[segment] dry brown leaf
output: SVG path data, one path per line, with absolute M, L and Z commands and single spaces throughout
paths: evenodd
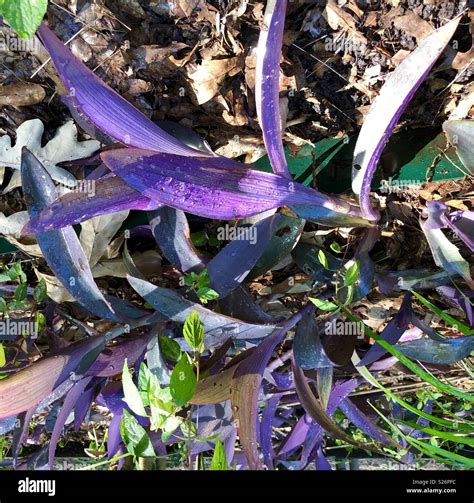
M 192 94 L 192 98 L 195 103 L 200 105 L 209 101 L 217 94 L 222 83 L 227 75 L 231 75 L 238 66 L 239 62 L 239 58 L 235 57 L 230 58 L 209 60 L 204 60 L 200 65 L 190 65 L 186 66 L 188 82 Z
M 0 105 L 9 106 L 23 106 L 34 105 L 42 102 L 46 95 L 44 88 L 40 85 L 29 82 L 17 82 L 13 84 L 0 86 Z

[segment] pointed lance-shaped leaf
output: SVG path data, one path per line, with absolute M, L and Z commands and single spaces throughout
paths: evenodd
M 206 267 L 210 276 L 210 286 L 222 297 L 224 297 L 237 288 L 245 279 L 252 268 L 265 250 L 277 229 L 281 216 L 277 214 L 268 217 L 247 228 L 237 227 L 235 232 L 240 232 L 239 236 L 228 244 L 212 259 L 207 263 Z
M 279 175 L 291 179 L 286 160 L 282 140 L 282 130 L 279 94 L 280 66 L 287 0 L 268 0 L 259 38 L 256 55 L 256 67 L 255 94 L 257 113 L 260 125 L 263 132 L 264 143 L 274 172 Z
M 422 83 L 452 37 L 460 20 L 458 16 L 426 37 L 416 49 L 404 59 L 396 69 L 389 75 L 363 123 L 355 148 L 352 172 L 352 187 L 353 191 L 359 199 L 363 215 L 369 220 L 379 220 L 379 213 L 373 209 L 369 197 L 372 179 L 384 147 L 401 115 L 417 90 Z
M 51 393 L 63 384 L 73 374 L 78 378 L 85 373 L 105 345 L 105 334 L 88 338 L 72 344 L 66 348 L 39 360 L 0 381 L 0 418 L 8 417 L 12 415 L 27 411 L 36 406 L 41 402 Z
M 196 272 L 202 270 L 205 266 L 204 262 L 191 240 L 189 225 L 185 214 L 183 211 L 164 206 L 149 214 L 150 225 L 153 235 L 159 246 L 161 251 L 170 263 L 184 273 L 192 270 Z
M 38 30 L 38 34 L 46 47 L 66 88 L 70 94 L 71 101 L 85 117 L 99 129 L 125 145 L 152 150 L 159 152 L 166 152 L 184 155 L 197 155 L 204 156 L 205 154 L 187 146 L 156 125 L 136 108 L 98 78 L 88 67 L 75 57 L 59 38 L 43 23 Z
M 36 238 L 46 261 L 57 278 L 65 288 L 75 299 L 79 304 L 92 313 L 100 317 L 116 322 L 119 318 L 100 291 L 93 278 L 88 261 L 82 249 L 78 238 L 72 227 L 67 227 L 63 229 L 37 233 Z M 22 152 L 22 161 L 21 166 L 22 184 L 29 215 L 34 218 L 57 197 L 56 188 L 49 174 L 44 167 L 31 152 L 24 148 Z
M 366 444 L 356 441 L 349 435 L 339 428 L 339 427 L 325 412 L 312 391 L 302 370 L 293 363 L 293 373 L 298 396 L 306 412 L 324 429 L 330 433 L 336 438 L 344 441 L 352 445 L 369 450 L 378 452 L 378 450 Z
M 197 215 L 213 219 L 231 219 L 248 217 L 277 207 L 294 204 L 317 205 L 339 213 L 356 216 L 360 216 L 360 210 L 341 198 L 320 193 L 310 188 L 277 175 L 254 170 L 243 164 L 231 159 L 211 157 L 185 157 L 168 154 L 158 154 L 138 149 L 120 149 L 101 153 L 101 157 L 109 169 L 119 176 L 129 185 L 143 195 L 160 203 Z
M 427 205 L 420 218 L 420 227 L 422 228 L 431 250 L 435 264 L 445 270 L 449 275 L 453 277 L 458 275 L 462 277 L 471 288 L 474 288 L 474 282 L 471 277 L 469 263 L 463 258 L 458 249 L 448 238 L 443 232 L 441 228 L 444 222 L 438 205 L 435 203 Z
M 41 212 L 30 220 L 22 230 L 22 234 L 35 233 L 48 230 L 61 228 L 77 224 L 96 216 L 128 210 L 142 210 L 147 211 L 159 208 L 161 204 L 151 200 L 129 186 L 119 177 L 113 175 L 109 175 L 91 183 L 91 191 L 71 191 L 57 198 Z
M 238 339 L 258 339 L 266 337 L 273 333 L 277 327 L 272 325 L 246 323 L 236 319 L 216 313 L 184 298 L 172 290 L 156 286 L 148 282 L 128 275 L 128 280 L 133 289 L 158 311 L 162 316 L 175 322 L 184 324 L 185 320 L 193 311 L 197 311 L 199 318 L 203 323 L 206 336 L 205 343 L 206 348 L 214 347 L 230 337 Z
M 443 365 L 449 365 L 468 357 L 471 352 L 474 351 L 474 335 L 461 337 L 451 338 L 440 341 L 425 338 L 396 345 L 395 348 L 400 352 L 409 358 L 430 364 Z
M 241 444 L 249 464 L 250 469 L 262 469 L 257 443 L 258 399 L 259 392 L 264 372 L 275 348 L 283 339 L 286 335 L 304 316 L 313 311 L 314 307 L 308 304 L 300 311 L 287 320 L 279 331 L 259 344 L 247 358 L 239 365 L 234 374 L 231 389 L 232 393 L 231 398 L 234 417 L 237 421 L 239 437 Z

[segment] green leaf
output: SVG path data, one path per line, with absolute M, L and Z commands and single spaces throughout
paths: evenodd
M 5 313 L 7 312 L 7 303 L 3 297 L 0 297 L 0 312 L 4 314 Z
M 200 320 L 197 311 L 193 311 L 187 318 L 185 321 L 183 329 L 183 335 L 185 339 L 188 343 L 192 349 L 201 353 L 204 351 L 204 329 L 203 325 Z
M 16 289 L 15 291 L 14 298 L 17 303 L 20 303 L 24 301 L 27 297 L 27 284 L 25 283 L 21 283 Z
M 181 350 L 179 344 L 174 340 L 169 337 L 161 335 L 159 338 L 159 345 L 163 356 L 170 361 L 174 362 L 178 361 L 181 355 Z
M 211 463 L 210 470 L 215 471 L 220 471 L 229 470 L 229 466 L 227 460 L 225 450 L 222 442 L 219 437 L 216 442 L 215 448 Z
M 358 279 L 360 270 L 359 269 L 359 263 L 358 261 L 354 261 L 354 262 L 347 270 L 344 277 L 344 286 L 348 287 L 354 285 Z
M 140 457 L 154 457 L 156 456 L 151 442 L 145 430 L 138 422 L 136 418 L 125 409 L 124 408 L 122 420 L 120 426 L 120 433 L 128 451 L 135 456 Z
M 204 269 L 198 274 L 197 279 L 197 284 L 198 288 L 202 288 L 209 287 L 210 285 L 210 277 L 208 269 Z
M 45 328 L 46 324 L 46 319 L 43 313 L 39 312 L 37 312 L 35 316 L 36 330 L 38 334 Z
M 185 275 L 184 279 L 184 283 L 188 286 L 193 286 L 197 281 L 197 274 L 193 272 L 190 273 Z
M 202 287 L 198 289 L 196 293 L 202 303 L 205 304 L 210 300 L 214 300 L 218 298 L 219 294 L 214 290 L 208 287 Z
M 329 266 L 327 257 L 324 251 L 323 250 L 319 250 L 318 253 L 318 259 L 322 266 L 327 270 L 329 269 Z
M 174 369 L 170 379 L 170 389 L 174 402 L 179 406 L 183 406 L 188 403 L 194 394 L 196 387 L 196 377 L 194 373 L 193 366 L 187 353 L 183 352 L 180 359 Z
M 363 327 L 365 333 L 371 337 L 393 356 L 394 356 L 404 365 L 415 373 L 419 377 L 439 390 L 444 393 L 472 403 L 474 402 L 474 396 L 465 393 L 453 386 L 442 382 L 432 374 L 424 370 L 407 358 L 394 347 L 380 337 L 380 335 L 374 332 L 364 324 Z M 348 310 L 348 309 L 342 308 L 351 321 L 362 322 L 362 320 L 354 315 Z M 355 367 L 360 371 L 360 368 Z
M 436 306 L 419 294 L 413 291 L 412 290 L 413 295 L 424 305 L 447 323 L 465 335 L 474 335 L 474 331 L 466 324 L 456 319 L 445 312 Z
M 146 417 L 147 415 L 143 405 L 142 399 L 138 390 L 132 379 L 127 363 L 127 359 L 125 359 L 123 367 L 122 378 L 122 383 L 124 394 L 124 400 L 133 412 L 138 415 Z
M 4 367 L 6 364 L 6 357 L 4 348 L 2 343 L 0 341 L 0 367 Z
M 326 300 L 322 300 L 315 298 L 309 298 L 310 301 L 319 309 L 323 311 L 330 311 L 338 309 L 338 306 L 334 303 L 330 301 Z
M 420 425 L 414 422 L 408 422 L 402 421 L 402 423 L 406 425 L 429 434 L 429 435 L 433 437 L 437 437 L 453 442 L 468 445 L 471 447 L 474 447 L 474 438 L 469 438 L 468 434 L 472 435 L 473 431 L 468 432 L 470 433 L 463 432 L 460 434 L 456 434 L 442 431 L 438 429 L 420 426 Z
M 191 233 L 191 240 L 194 245 L 198 247 L 201 247 L 206 245 L 208 241 L 208 237 L 205 231 L 203 230 L 193 233 Z
M 26 275 L 22 269 L 22 266 L 20 261 L 18 261 L 12 266 L 7 270 L 7 275 L 9 276 L 10 280 L 14 281 L 20 278 L 21 282 L 23 283 L 27 281 Z
M 46 12 L 47 8 L 47 0 L 0 0 L 0 13 L 15 31 L 19 34 L 21 38 L 30 38 L 34 35 Z
M 39 303 L 43 302 L 46 296 L 47 292 L 47 288 L 46 281 L 42 278 L 41 278 L 38 284 L 35 288 L 33 294 L 34 302 Z
M 332 244 L 331 242 L 330 248 L 333 252 L 338 253 L 342 252 L 341 251 L 341 248 L 339 244 L 337 242 L 333 242 Z

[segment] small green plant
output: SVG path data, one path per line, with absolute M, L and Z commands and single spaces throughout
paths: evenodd
M 122 382 L 124 393 L 124 399 L 133 414 L 125 411 L 121 425 L 121 432 L 122 438 L 128 450 L 135 458 L 150 457 L 156 457 L 146 430 L 141 426 L 135 416 L 147 417 L 150 421 L 150 431 L 161 431 L 161 437 L 164 442 L 179 428 L 184 436 L 180 439 L 189 444 L 197 434 L 197 429 L 192 419 L 192 407 L 188 405 L 194 394 L 199 377 L 199 362 L 200 356 L 205 349 L 204 340 L 204 328 L 199 319 L 197 312 L 193 311 L 186 320 L 183 329 L 183 335 L 193 352 L 193 357 L 189 356 L 187 352 L 181 350 L 176 342 L 164 336 L 160 337 L 160 347 L 165 349 L 164 356 L 168 359 L 177 362 L 171 375 L 169 385 L 162 385 L 144 362 L 141 363 L 138 378 L 138 387 L 134 382 L 126 360 L 123 365 Z M 184 409 L 189 409 L 187 415 Z
M 184 283 L 189 287 L 188 291 L 194 291 L 202 304 L 207 304 L 207 302 L 211 300 L 215 300 L 220 296 L 217 292 L 210 287 L 210 276 L 208 271 L 209 270 L 205 269 L 199 273 L 191 272 L 184 277 Z
M 314 298 L 308 298 L 319 310 L 330 312 L 337 312 L 351 303 L 354 295 L 356 284 L 360 274 L 360 262 L 354 259 L 347 269 L 343 268 L 334 271 L 335 275 L 334 285 L 335 291 L 332 300 L 325 300 Z M 327 270 L 331 270 L 329 266 L 329 262 L 324 251 L 320 249 L 318 252 L 317 257 L 322 266 Z M 346 299 L 342 302 L 341 304 L 341 299 Z M 338 244 L 334 243 L 330 246 Z
M 33 312 L 36 312 L 37 305 L 44 301 L 47 293 L 47 286 L 45 280 L 41 279 L 35 288 L 33 294 L 33 299 L 34 303 L 32 304 L 27 300 L 28 290 L 27 278 L 20 261 L 9 267 L 4 266 L 0 271 L 0 283 L 9 282 L 16 282 L 18 283 L 12 300 L 8 301 L 1 297 L 0 298 L 0 312 L 5 317 L 9 317 L 9 312 L 13 311 L 33 309 Z

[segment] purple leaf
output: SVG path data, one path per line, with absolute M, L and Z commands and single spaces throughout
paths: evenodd
M 435 204 L 428 204 L 420 218 L 420 225 L 424 233 L 429 245 L 436 265 L 445 270 L 449 275 L 454 276 L 458 275 L 464 278 L 467 284 L 474 289 L 474 282 L 471 277 L 469 263 L 463 258 L 458 249 L 447 237 L 441 229 L 443 222 L 443 218 L 440 206 L 437 202 L 432 202 Z
M 278 405 L 283 393 L 276 393 L 268 400 L 262 414 L 262 420 L 260 426 L 260 442 L 264 459 L 263 457 L 264 462 L 268 469 L 274 469 L 273 462 L 275 455 L 272 443 L 273 426 L 273 422 Z
M 165 206 L 159 209 L 149 215 L 150 221 L 150 226 L 154 237 L 160 247 L 160 249 L 169 262 L 184 273 L 188 272 L 192 270 L 198 271 L 204 269 L 204 263 L 198 252 L 191 241 L 189 225 L 185 214 L 181 211 Z
M 242 285 L 231 292 L 230 294 L 223 298 L 219 299 L 219 304 L 224 314 L 251 323 L 273 323 L 274 321 L 271 315 L 267 314 L 261 307 L 254 302 L 252 297 L 247 288 Z
M 474 336 L 468 336 L 446 339 L 443 341 L 434 340 L 425 338 L 396 345 L 395 348 L 404 355 L 412 359 L 431 364 L 440 365 L 450 365 L 458 361 L 468 357 L 471 352 L 474 351 Z
M 317 368 L 330 367 L 336 364 L 329 359 L 322 344 L 318 328 L 313 315 L 307 315 L 297 327 L 293 343 L 293 350 L 295 361 L 300 368 L 307 369 L 313 369 Z
M 53 469 L 54 458 L 56 447 L 65 424 L 69 415 L 75 406 L 81 395 L 92 379 L 92 377 L 85 377 L 75 384 L 67 394 L 63 404 L 57 417 L 50 441 L 49 448 L 49 468 Z
M 300 469 L 304 469 L 317 455 L 317 449 L 321 444 L 323 437 L 323 430 L 322 425 L 316 422 L 313 422 L 310 427 L 308 434 L 303 443 L 303 448 L 300 461 Z M 358 379 L 349 379 L 351 380 L 340 381 L 335 383 L 330 394 L 326 413 L 328 418 L 332 418 L 334 413 L 342 401 L 348 397 L 350 393 L 354 391 L 358 384 Z
M 162 252 L 172 265 L 184 272 L 193 271 L 197 272 L 203 270 L 206 266 L 206 261 L 195 248 L 190 237 L 190 231 L 186 215 L 181 211 L 165 206 L 150 214 L 150 225 L 154 236 Z M 272 318 L 256 305 L 246 290 L 242 287 L 236 287 L 223 298 L 219 298 L 219 302 L 224 314 L 247 321 L 258 323 L 272 322 Z M 220 277 L 216 278 L 217 268 L 221 259 L 216 256 L 208 266 L 210 275 L 215 289 L 222 297 L 223 291 L 219 284 L 222 279 L 222 272 Z M 222 271 L 226 276 L 234 274 L 234 267 L 239 269 L 238 275 L 241 280 L 245 279 L 244 273 L 248 262 L 238 261 L 238 263 L 227 267 L 227 271 Z M 257 246 L 256 248 L 250 247 L 251 255 L 259 255 L 261 249 Z M 233 251 L 231 247 L 225 254 Z M 238 257 L 238 251 L 236 251 L 236 260 Z
M 126 358 L 129 365 L 133 365 L 143 354 L 152 335 L 149 331 L 147 333 L 124 340 L 105 348 L 88 370 L 86 375 L 90 376 L 105 377 L 111 377 L 122 372 L 124 362 Z
M 42 211 L 31 219 L 23 229 L 22 234 L 26 234 L 61 228 L 77 224 L 96 216 L 128 210 L 155 210 L 162 205 L 151 200 L 130 187 L 119 177 L 110 175 L 95 181 L 91 181 L 93 192 L 77 191 L 72 191 L 55 199 Z
M 333 435 L 334 437 L 356 446 L 371 450 L 367 445 L 353 440 L 353 438 L 340 429 L 338 425 L 327 415 L 313 393 L 302 370 L 293 363 L 293 370 L 296 388 L 298 396 L 306 412 L 324 429 Z
M 453 305 L 464 311 L 468 320 L 470 325 L 474 327 L 474 316 L 473 307 L 469 299 L 470 298 L 474 297 L 474 291 L 462 293 L 454 287 L 446 286 L 442 286 L 435 289 Z
M 280 60 L 281 56 L 287 0 L 268 0 L 258 43 L 256 55 L 257 56 L 256 65 L 255 92 L 256 105 L 258 118 L 263 134 L 264 141 L 274 173 L 292 179 L 287 166 L 282 140 L 282 130 L 279 95 Z
M 277 327 L 274 325 L 262 325 L 246 323 L 214 312 L 184 298 L 171 290 L 159 287 L 140 279 L 128 276 L 129 282 L 136 292 L 141 296 L 159 312 L 164 317 L 178 323 L 183 323 L 192 311 L 197 311 L 200 319 L 203 323 L 206 336 L 205 344 L 207 349 L 223 342 L 230 337 L 238 339 L 258 339 L 266 337 L 273 333 Z
M 289 434 L 282 443 L 278 452 L 278 457 L 281 457 L 292 452 L 301 447 L 307 435 L 313 421 L 309 415 L 306 413 L 298 419 L 298 420 L 291 430 Z
M 288 331 L 294 326 L 309 312 L 313 310 L 312 305 L 307 305 L 301 311 L 290 318 L 279 331 L 259 344 L 252 353 L 238 367 L 233 375 L 231 400 L 235 418 L 238 423 L 238 429 L 239 439 L 249 464 L 250 469 L 261 469 L 262 467 L 257 446 L 258 396 L 264 372 L 270 358 L 275 348 L 283 339 Z
M 387 294 L 391 293 L 394 290 L 420 290 L 431 289 L 450 282 L 450 275 L 445 271 L 432 272 L 416 270 L 407 270 L 403 271 L 384 271 L 376 274 L 376 279 L 379 287 L 382 293 Z
M 384 147 L 400 117 L 418 88 L 425 79 L 456 30 L 460 20 L 459 16 L 426 37 L 416 49 L 402 61 L 386 80 L 377 98 L 371 107 L 362 127 L 355 147 L 352 174 L 352 187 L 353 191 L 359 199 L 363 215 L 370 220 L 379 220 L 379 213 L 372 208 L 369 195 L 373 176 Z
M 318 445 L 316 449 L 315 465 L 317 470 L 327 471 L 331 471 L 332 469 L 331 465 L 330 464 L 325 456 L 323 451 L 321 445 Z
M 247 166 L 231 159 L 221 158 L 185 157 L 168 154 L 157 154 L 138 149 L 120 149 L 101 153 L 102 159 L 109 169 L 122 178 L 125 182 L 143 195 L 160 203 L 197 215 L 213 219 L 231 219 L 248 217 L 281 206 L 296 204 L 319 205 L 331 210 L 346 214 L 360 215 L 360 211 L 348 202 L 336 197 L 323 194 L 303 185 L 287 180 L 280 176 L 251 169 Z
M 67 227 L 63 229 L 37 233 L 36 239 L 46 261 L 57 278 L 76 301 L 93 314 L 111 321 L 116 321 L 120 318 L 113 310 L 100 291 L 93 278 L 88 261 L 83 251 L 78 238 L 72 227 Z M 47 171 L 34 155 L 24 148 L 22 152 L 21 173 L 23 191 L 30 216 L 35 217 L 57 197 L 55 185 Z
M 98 78 L 88 67 L 78 60 L 57 36 L 43 23 L 38 30 L 38 34 L 46 47 L 70 96 L 70 102 L 92 123 L 108 135 L 126 145 L 155 151 L 172 153 L 190 156 L 197 155 L 206 155 L 185 145 L 157 126 L 137 109 Z
M 323 225 L 333 227 L 344 227 L 371 226 L 373 223 L 365 219 L 357 208 L 352 208 L 346 212 L 338 212 L 322 206 L 297 204 L 290 207 L 300 218 Z
M 359 428 L 371 438 L 384 445 L 389 446 L 395 446 L 397 445 L 391 438 L 352 402 L 350 398 L 346 398 L 340 403 L 339 408 L 344 414 L 353 424 Z
M 206 265 L 210 278 L 210 286 L 223 298 L 236 288 L 242 283 L 249 273 L 252 268 L 265 250 L 272 237 L 276 231 L 280 220 L 280 215 L 276 214 L 266 218 L 245 229 L 241 228 L 243 239 L 235 239 L 228 244 L 212 259 Z
M 102 349 L 105 343 L 105 336 L 89 337 L 71 345 L 66 348 L 39 360 L 0 381 L 0 419 L 29 410 L 35 407 L 66 381 L 73 371 L 78 378 L 87 370 Z

